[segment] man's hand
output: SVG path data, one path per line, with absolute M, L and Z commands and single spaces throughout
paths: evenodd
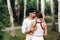
M 27 30 L 26 28 L 26 33 L 29 33 L 30 31 L 31 30 Z
M 36 29 L 37 31 L 37 27 L 32 27 L 31 30 L 33 33 Z
M 33 34 L 33 33 L 37 28 L 36 26 L 35 28 L 31 28 L 31 30 L 27 33 L 31 35 Z
M 26 30 L 26 33 L 32 35 L 34 33 L 30 30 Z

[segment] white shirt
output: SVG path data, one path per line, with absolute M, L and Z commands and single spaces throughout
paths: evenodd
M 25 19 L 24 19 L 22 27 L 22 33 L 25 34 L 26 29 L 29 30 L 30 30 L 30 28 L 31 22 L 36 21 L 34 20 L 36 19 L 32 20 L 28 18 L 27 18 Z

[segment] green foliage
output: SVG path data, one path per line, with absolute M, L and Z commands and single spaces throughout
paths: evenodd
M 3 34 L 2 33 L 4 32 L 2 30 L 3 29 L 3 25 L 2 22 L 0 22 L 0 40 L 3 40 Z M 1 0 L 0 0 L 0 9 L 1 9 L 1 5 L 2 3 L 1 3 Z M 0 14 L 1 14 L 1 10 L 0 10 Z M 1 16 L 0 16 L 0 19 L 1 19 Z M 1 20 L 0 20 L 1 21 Z
M 52 23 L 52 17 L 50 16 L 46 16 L 45 19 L 46 23 Z
M 4 27 L 2 23 L 0 21 L 0 40 L 3 40 L 4 31 L 1 29 L 4 29 Z
M 45 3 L 45 14 L 47 15 L 51 15 L 51 7 L 50 2 L 51 1 Z
M 57 17 L 58 19 L 58 1 L 57 0 L 53 0 L 54 2 L 54 6 L 55 14 Z
M 45 2 L 45 14 L 48 15 L 52 15 L 51 12 L 51 4 L 50 3 L 52 2 L 49 1 L 47 2 Z M 58 16 L 58 4 L 57 0 L 53 0 L 54 4 L 55 15 Z
M 7 7 L 7 5 L 3 4 L 3 1 L 1 1 L 0 6 L 0 22 L 5 26 L 3 27 L 7 27 L 10 26 L 9 21 L 9 15 Z
M 58 36 L 58 24 L 56 24 L 56 32 L 52 32 L 52 25 L 47 25 L 48 30 L 48 34 L 46 38 L 45 36 L 45 40 L 57 40 Z

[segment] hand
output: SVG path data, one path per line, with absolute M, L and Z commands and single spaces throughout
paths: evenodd
M 29 33 L 30 31 L 31 30 L 27 30 L 26 28 L 26 33 Z
M 43 34 L 44 37 L 48 35 L 47 34 Z
M 27 33 L 30 35 L 31 35 L 34 33 L 32 32 Z
M 34 33 L 30 30 L 26 30 L 26 33 L 32 35 Z
M 32 27 L 31 30 L 33 33 L 36 29 L 37 31 L 37 27 L 32 28 L 34 27 Z

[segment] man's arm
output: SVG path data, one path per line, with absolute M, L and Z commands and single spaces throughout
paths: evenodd
M 24 34 L 30 32 L 30 30 L 27 30 L 26 20 L 24 20 L 22 26 L 22 33 Z

